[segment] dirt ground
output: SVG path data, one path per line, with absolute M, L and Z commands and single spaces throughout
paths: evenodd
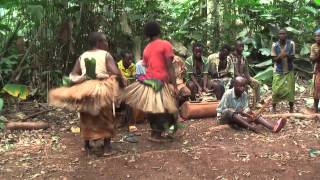
M 310 149 L 320 150 L 320 121 L 316 119 L 304 119 L 290 118 L 285 128 L 279 134 L 272 134 L 260 126 L 261 134 L 257 134 L 244 130 L 237 130 L 227 127 L 218 128 L 215 118 L 189 121 L 184 122 L 186 127 L 181 130 L 186 134 L 172 143 L 156 144 L 148 141 L 149 129 L 148 124 L 138 124 L 139 142 L 135 144 L 124 142 L 122 139 L 127 132 L 123 129 L 119 129 L 113 143 L 121 149 L 118 153 L 99 157 L 81 152 L 82 142 L 75 128 L 79 126 L 77 114 L 61 110 L 56 110 L 45 114 L 37 116 L 33 121 L 42 120 L 50 122 L 51 128 L 44 130 L 22 131 L 0 131 L 0 179 L 138 179 L 250 179 L 320 179 L 320 156 L 316 154 L 310 154 Z M 34 103 L 31 103 L 20 107 L 20 111 L 29 114 L 42 109 Z M 295 111 L 299 111 L 304 107 L 304 103 L 301 99 Z M 286 105 L 282 104 L 280 111 L 288 111 Z M 16 115 L 13 110 L 7 110 L 8 114 Z

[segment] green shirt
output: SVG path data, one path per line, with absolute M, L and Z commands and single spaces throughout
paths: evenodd
M 202 55 L 202 59 L 201 57 L 203 65 L 202 68 L 201 73 L 199 74 L 196 73 L 196 68 L 193 62 L 194 62 L 193 60 L 193 56 L 191 56 L 187 58 L 185 62 L 186 68 L 186 80 L 189 81 L 191 80 L 191 76 L 192 74 L 197 78 L 201 78 L 204 76 L 202 75 L 208 74 L 209 64 L 209 62 L 207 58 L 203 56 Z
M 248 96 L 246 92 L 243 92 L 241 96 L 242 97 L 237 98 L 236 94 L 235 96 L 234 88 L 227 90 L 224 94 L 217 108 L 217 116 L 220 117 L 222 112 L 227 109 L 232 109 L 236 111 L 238 111 L 242 110 L 243 112 L 247 112 L 249 111 Z

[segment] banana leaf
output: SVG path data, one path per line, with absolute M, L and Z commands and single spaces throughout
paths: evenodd
M 273 63 L 272 59 L 265 61 L 254 65 L 254 67 L 261 68 L 265 68 L 273 64 Z
M 270 84 L 272 83 L 273 73 L 273 66 L 269 66 L 268 68 L 260 72 L 254 76 L 254 78 L 264 84 Z
M 3 87 L 2 91 L 3 91 L 14 97 L 16 97 L 22 100 L 26 100 L 26 99 L 30 92 L 29 91 L 29 90 L 26 85 L 16 84 L 7 84 Z

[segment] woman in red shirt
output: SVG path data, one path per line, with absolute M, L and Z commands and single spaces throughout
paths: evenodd
M 139 109 L 148 114 L 148 118 L 152 130 L 150 140 L 156 142 L 162 142 L 169 140 L 161 134 L 169 127 L 174 126 L 176 131 L 176 122 L 178 111 L 175 100 L 174 95 L 176 87 L 176 82 L 174 68 L 172 63 L 174 55 L 171 43 L 165 40 L 160 39 L 160 25 L 156 22 L 148 22 L 144 28 L 144 33 L 150 40 L 143 52 L 143 61 L 146 67 L 146 75 L 140 76 L 137 82 L 132 84 L 126 88 L 124 95 L 127 104 L 138 109 Z

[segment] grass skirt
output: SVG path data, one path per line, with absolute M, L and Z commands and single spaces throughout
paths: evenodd
M 81 137 L 86 140 L 92 140 L 104 138 L 108 138 L 113 137 L 114 133 L 114 118 L 112 112 L 112 105 L 117 99 L 119 95 L 120 91 L 118 83 L 115 78 L 115 76 L 112 76 L 107 79 L 99 80 L 87 80 L 82 83 L 74 85 L 71 87 L 62 87 L 54 89 L 49 92 L 49 103 L 52 105 L 65 108 L 71 110 L 80 111 L 80 129 Z
M 49 92 L 49 103 L 54 106 L 66 108 L 72 110 L 89 113 L 93 115 L 98 115 L 102 109 L 108 108 L 112 109 L 112 103 L 116 101 L 120 91 L 118 83 L 113 75 L 107 79 L 101 80 L 87 80 L 82 83 L 74 85 L 71 87 L 62 87 L 54 89 Z
M 277 103 L 281 101 L 282 100 L 286 100 L 290 102 L 294 102 L 295 86 L 295 80 L 293 71 L 288 72 L 290 73 L 285 74 L 281 74 L 274 72 L 272 86 L 272 99 L 273 103 Z
M 123 92 L 123 98 L 128 105 L 132 107 L 148 113 L 169 113 L 174 114 L 178 112 L 175 99 L 173 93 L 173 87 L 169 87 L 172 86 L 164 82 L 164 84 L 161 90 L 157 92 L 151 87 L 146 85 L 139 82 L 136 82 L 126 87 L 124 94 Z

